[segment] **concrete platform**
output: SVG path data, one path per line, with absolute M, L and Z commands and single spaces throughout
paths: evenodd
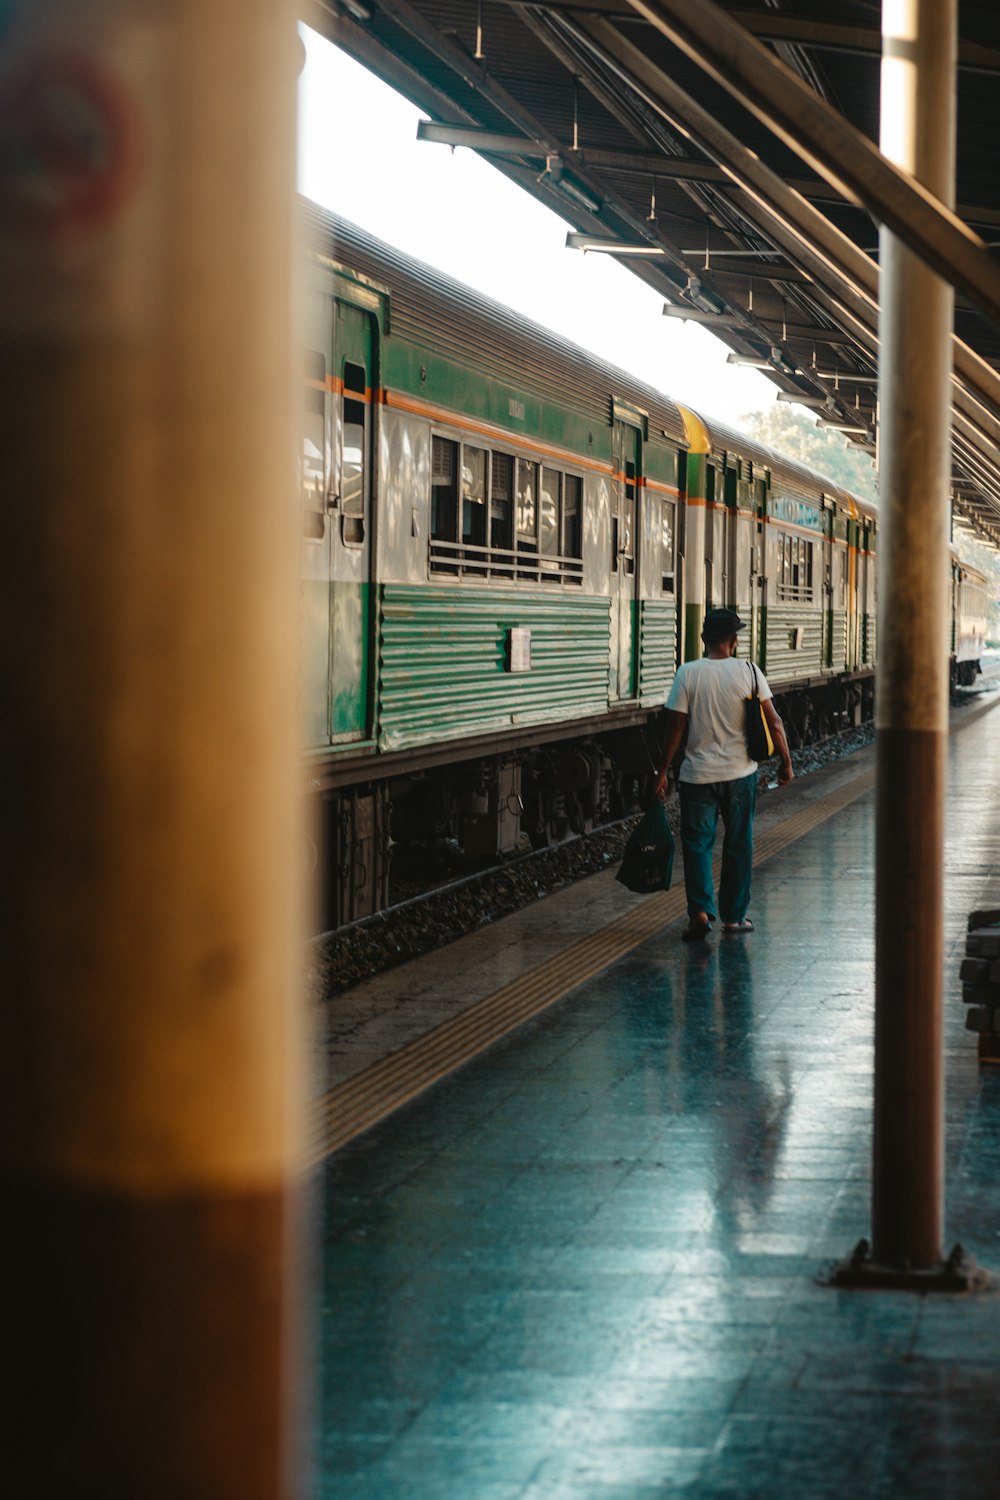
M 319 1493 L 348 1500 L 532 1500 L 831 1495 L 994 1497 L 1000 1472 L 1000 1297 L 830 1291 L 817 1275 L 868 1231 L 873 989 L 872 796 L 868 792 L 759 867 L 751 909 L 758 932 L 686 948 L 674 921 L 327 1161 L 319 1173 L 322 1393 L 318 1408 Z M 967 714 L 953 739 L 947 885 L 947 1237 L 1000 1271 L 1000 1070 L 980 1070 L 974 1035 L 965 1031 L 958 971 L 968 910 L 1000 901 L 1000 718 Z M 372 1017 L 399 1042 L 408 1005 L 431 1014 L 444 979 L 474 1005 L 520 963 L 558 958 L 559 944 L 639 900 L 602 875 L 519 916 L 519 937 L 504 923 L 403 970 L 372 987 Z M 793 806 L 783 793 L 763 800 L 758 840 Z M 803 781 L 796 797 L 821 798 L 830 788 Z
M 313 1076 L 315 1087 L 329 1089 L 424 1035 L 428 1030 L 485 998 L 498 988 L 561 953 L 596 930 L 646 905 L 646 898 L 632 894 L 616 881 L 613 867 L 559 891 L 441 949 L 382 974 L 317 1008 L 314 1031 L 316 1052 Z M 758 850 L 769 831 L 780 827 L 795 813 L 870 780 L 874 772 L 874 749 L 865 750 L 840 760 L 782 790 L 761 795 L 758 802 L 756 824 Z M 679 892 L 683 882 L 678 850 L 673 889 Z

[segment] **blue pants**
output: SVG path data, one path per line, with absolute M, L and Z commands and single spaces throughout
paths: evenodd
M 749 905 L 752 877 L 752 846 L 757 777 L 756 772 L 747 777 L 715 783 L 679 783 L 684 874 L 689 917 L 703 911 L 712 919 L 721 915 L 722 922 L 740 922 L 745 916 Z M 721 813 L 725 829 L 717 908 L 712 875 L 713 855 L 718 818 Z

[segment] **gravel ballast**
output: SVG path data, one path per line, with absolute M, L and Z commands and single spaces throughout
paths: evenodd
M 441 947 L 574 882 L 619 863 L 627 838 L 639 819 L 637 815 L 553 847 L 512 856 L 502 867 L 465 874 L 462 855 L 452 846 L 421 846 L 393 852 L 401 868 L 396 888 L 406 890 L 410 869 L 431 870 L 449 884 L 317 939 L 311 944 L 310 989 L 317 1001 L 324 1001 L 387 969 Z M 804 776 L 873 742 L 875 728 L 871 723 L 846 731 L 818 745 L 792 752 L 796 777 Z M 760 769 L 760 790 L 763 795 L 776 776 L 773 761 Z M 668 816 L 676 833 L 679 813 L 675 796 L 668 803 Z

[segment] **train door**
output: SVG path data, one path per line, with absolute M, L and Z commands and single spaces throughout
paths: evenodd
M 863 523 L 859 522 L 856 530 L 857 550 L 857 645 L 855 663 L 856 669 L 860 669 L 865 665 L 867 657 L 866 606 L 867 594 L 867 579 L 868 565 L 866 553 L 866 530 Z
M 725 558 L 723 602 L 727 607 L 733 607 L 737 613 L 746 608 L 743 598 L 745 591 L 740 565 L 740 534 L 741 530 L 740 509 L 738 503 L 731 506 L 727 503 L 724 519 L 724 550 Z M 757 485 L 755 481 L 752 493 L 756 493 Z
M 371 642 L 372 476 L 372 393 L 376 342 L 372 315 L 338 299 L 334 302 L 334 370 L 332 404 L 332 469 L 329 508 L 331 523 L 331 550 L 330 636 L 331 642 L 330 738 L 333 743 L 365 739 L 369 728 Z
M 706 612 L 713 608 L 724 607 L 735 608 L 737 604 L 735 577 L 735 524 L 740 498 L 740 471 L 738 461 L 727 460 L 722 476 L 721 482 L 717 482 L 715 492 L 706 496 Z
M 316 290 L 308 295 L 302 418 L 302 448 L 300 459 L 301 544 L 299 697 L 301 730 L 306 748 L 330 743 L 330 661 L 331 529 L 327 509 L 331 472 L 330 422 L 330 365 L 333 342 L 332 330 L 333 300 Z
M 750 630 L 749 655 L 766 671 L 766 653 L 767 585 L 766 564 L 766 517 L 767 489 L 762 486 L 759 496 L 755 486 L 753 513 L 751 551 L 751 600 L 749 622 Z
M 718 513 L 715 508 L 717 484 L 714 469 L 711 476 L 711 484 L 706 484 L 704 530 L 704 586 L 703 590 L 704 608 L 706 615 L 717 603 L 716 592 L 717 588 L 716 565 L 716 518 Z M 728 470 L 725 470 L 725 480 L 728 481 Z
M 859 526 L 858 579 L 858 616 L 861 633 L 861 666 L 874 666 L 876 655 L 874 639 L 874 581 L 876 577 L 876 570 L 871 552 L 871 526 L 866 522 Z
M 636 696 L 638 587 L 636 534 L 638 517 L 638 491 L 641 469 L 641 434 L 638 428 L 617 420 L 614 425 L 614 473 L 611 514 L 611 666 L 610 697 L 614 699 L 630 699 Z
M 831 669 L 834 662 L 834 567 L 835 561 L 833 544 L 835 504 L 824 497 L 821 501 L 823 534 L 822 547 L 822 609 L 821 632 L 822 645 L 821 664 L 824 669 Z
M 861 664 L 861 620 L 862 604 L 861 576 L 861 527 L 853 517 L 847 524 L 847 671 L 856 672 Z

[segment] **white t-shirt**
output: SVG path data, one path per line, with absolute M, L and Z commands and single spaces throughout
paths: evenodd
M 734 780 L 748 776 L 757 770 L 757 763 L 749 758 L 746 750 L 744 701 L 753 693 L 752 672 L 756 674 L 758 693 L 763 702 L 773 696 L 762 671 L 745 658 L 707 658 L 685 663 L 678 668 L 665 707 L 689 715 L 686 752 L 680 771 L 680 781 L 692 783 L 707 783 Z

